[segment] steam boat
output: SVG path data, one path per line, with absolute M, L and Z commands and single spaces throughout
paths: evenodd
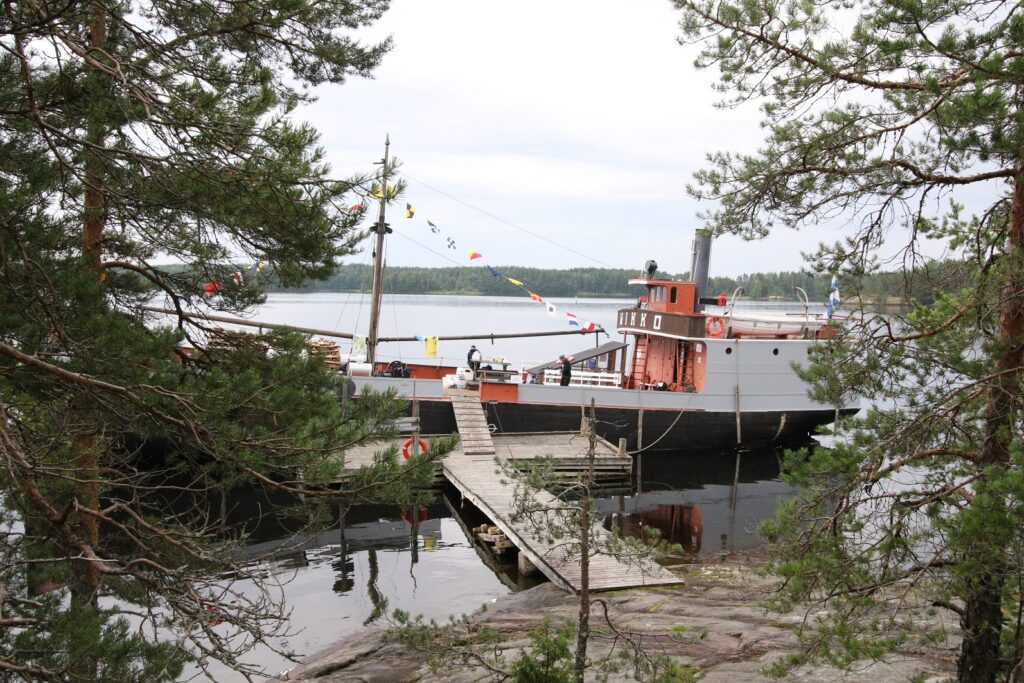
M 690 281 L 654 278 L 657 267 L 651 260 L 640 277 L 628 281 L 645 289 L 635 305 L 617 311 L 617 327 L 624 341 L 609 342 L 574 355 L 571 385 L 560 386 L 554 362 L 521 372 L 508 369 L 508 364 L 469 374 L 468 368 L 380 362 L 349 363 L 348 371 L 356 391 L 393 389 L 400 395 L 416 401 L 422 434 L 443 434 L 458 431 L 450 395 L 453 378 L 464 378 L 467 390 L 477 391 L 490 428 L 496 434 L 579 430 L 584 409 L 595 403 L 599 434 L 613 443 L 624 437 L 630 450 L 713 449 L 781 443 L 807 438 L 816 428 L 859 410 L 859 398 L 837 406 L 818 403 L 808 398 L 808 387 L 793 368 L 808 362 L 809 351 L 832 333 L 830 318 L 814 313 L 764 314 L 737 311 L 728 300 L 705 298 L 711 237 L 699 230 L 694 245 Z

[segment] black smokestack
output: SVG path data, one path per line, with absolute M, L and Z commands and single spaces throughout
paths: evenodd
M 702 311 L 704 306 L 700 302 L 701 298 L 706 296 L 708 287 L 710 254 L 711 250 L 712 230 L 706 229 L 696 229 L 693 244 L 690 273 L 691 279 L 696 285 L 695 298 L 695 310 Z

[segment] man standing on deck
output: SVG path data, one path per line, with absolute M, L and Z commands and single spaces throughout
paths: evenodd
M 467 355 L 467 362 L 475 377 L 479 369 L 481 363 L 482 355 L 475 345 L 471 345 L 470 349 Z
M 571 378 L 571 360 L 564 355 L 560 355 L 559 359 L 559 363 L 561 371 L 561 375 L 560 386 L 568 386 Z

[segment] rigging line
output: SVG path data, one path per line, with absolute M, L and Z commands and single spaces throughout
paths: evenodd
M 401 237 L 434 254 L 452 263 L 461 268 L 471 268 L 486 267 L 486 265 L 477 266 L 470 264 L 461 263 L 453 259 L 446 254 L 437 251 L 406 235 L 396 231 L 394 234 Z
M 437 251 L 406 235 L 396 231 L 394 234 L 403 238 L 409 241 L 427 251 L 448 261 L 458 267 L 473 268 L 481 267 L 482 266 L 469 265 L 459 262 L 453 259 L 446 254 Z
M 393 300 L 392 301 L 391 305 L 396 333 L 396 336 L 400 331 L 397 314 L 397 306 Z M 402 350 L 402 343 L 398 343 L 398 358 L 400 361 L 404 361 Z M 386 247 L 384 255 L 386 259 L 388 251 Z
M 584 258 L 607 268 L 615 268 L 615 267 L 588 255 L 561 244 L 542 235 L 522 227 L 462 200 L 436 188 L 414 177 L 403 171 L 402 174 L 427 188 L 482 214 L 541 240 Z
M 635 451 L 631 451 L 627 452 L 627 455 L 634 455 L 645 451 L 651 448 L 666 437 L 668 434 L 675 426 L 681 418 L 693 395 L 690 395 L 682 409 L 678 412 L 677 416 L 670 426 L 665 430 L 661 436 L 649 445 Z
M 333 328 L 334 330 L 338 330 L 341 320 L 351 301 L 354 292 L 350 291 L 346 293 L 346 295 Z M 361 316 L 362 302 L 362 297 L 360 297 L 360 303 L 356 311 L 356 317 L 355 324 L 353 327 L 353 333 L 358 326 L 359 320 Z M 345 264 L 341 264 L 342 267 Z
M 360 296 L 359 303 L 356 310 L 356 319 L 353 325 L 353 333 L 358 329 L 364 305 L 366 305 L 364 294 L 366 294 L 366 281 L 365 278 L 363 288 L 359 291 Z M 370 266 L 367 252 L 363 252 L 363 261 L 358 265 L 363 265 Z M 335 329 L 337 329 L 341 319 L 341 312 L 338 319 L 335 324 Z M 371 278 L 372 276 L 372 267 L 370 267 Z M 351 292 L 348 294 L 351 296 Z

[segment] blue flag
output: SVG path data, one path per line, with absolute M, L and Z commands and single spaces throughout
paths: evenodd
M 827 316 L 830 319 L 834 314 L 841 302 L 839 291 L 838 279 L 834 275 L 831 281 L 829 298 L 826 306 Z

